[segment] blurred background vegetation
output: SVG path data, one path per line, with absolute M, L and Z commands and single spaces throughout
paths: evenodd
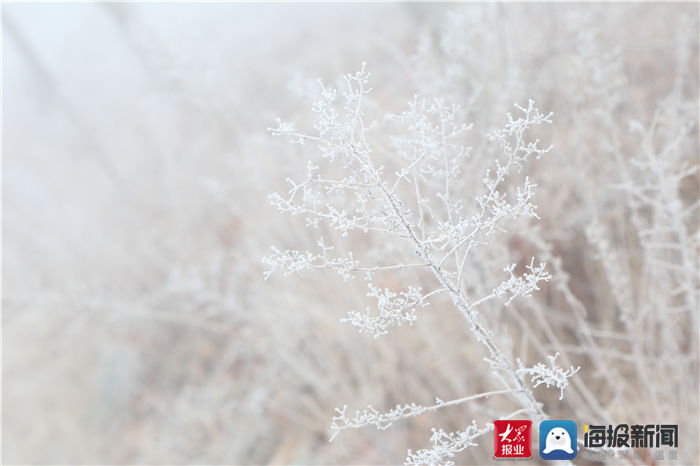
M 622 129 L 631 118 L 651 122 L 658 102 L 675 89 L 694 105 L 689 114 L 697 122 L 698 12 L 696 4 L 561 5 L 349 4 L 5 4 L 3 10 L 3 462 L 12 463 L 394 464 L 404 458 L 406 449 L 426 447 L 430 426 L 460 430 L 478 415 L 491 420 L 501 412 L 499 401 L 422 416 L 380 432 L 371 429 L 343 434 L 330 445 L 326 439 L 333 408 L 348 402 L 354 408 L 455 398 L 483 391 L 484 364 L 458 314 L 445 303 L 422 316 L 413 328 L 401 328 L 376 343 L 338 321 L 349 309 L 365 307 L 366 284 L 329 276 L 263 280 L 261 258 L 272 244 L 312 249 L 315 241 L 301 223 L 277 214 L 267 203 L 267 194 L 285 189 L 285 178 L 303 172 L 308 152 L 271 138 L 265 129 L 279 116 L 303 121 L 309 118 L 306 90 L 317 77 L 330 81 L 366 61 L 372 75 L 373 101 L 387 112 L 399 112 L 416 91 L 463 101 L 478 88 L 472 112 L 480 134 L 500 126 L 511 104 L 532 97 L 543 111 L 555 111 L 554 127 L 542 137 L 560 154 L 536 171 L 541 228 L 569 279 L 570 293 L 588 310 L 584 322 L 615 335 L 618 303 L 584 231 L 594 219 L 609 229 L 620 252 L 636 251 L 640 246 L 626 242 L 623 224 L 632 215 L 608 187 L 622 181 L 601 136 L 611 123 L 599 115 L 612 115 Z M 609 383 L 576 348 L 576 324 L 551 317 L 560 341 L 549 350 L 572 350 L 572 362 L 585 367 L 578 376 L 607 407 L 615 404 Z M 648 413 L 649 421 L 681 423 L 681 462 L 697 463 L 697 404 Z M 636 408 L 611 414 L 621 422 L 640 423 L 649 401 L 629 384 L 628 402 Z M 685 395 L 697 389 L 697 346 L 684 346 L 690 367 L 679 380 Z M 543 250 L 515 234 L 504 239 L 504 256 Z M 537 392 L 553 412 L 572 419 L 576 411 L 557 407 L 558 390 Z M 683 181 L 680 199 L 689 204 L 698 200 L 697 173 Z M 572 301 L 545 289 L 537 305 L 563 309 Z M 459 461 L 478 463 L 491 457 L 489 438 Z M 683 145 L 684 160 L 697 159 L 697 142 Z M 678 321 L 674 331 L 682 340 L 695 330 Z M 635 297 L 645 285 L 635 274 L 628 283 Z M 634 155 L 635 142 L 621 136 L 622 153 Z M 525 349 L 514 324 L 513 346 Z M 667 369 L 657 364 L 649 369 L 656 378 Z M 613 364 L 625 364 L 601 345 Z

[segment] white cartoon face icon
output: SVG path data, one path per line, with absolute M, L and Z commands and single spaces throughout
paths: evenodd
M 569 433 L 565 429 L 558 427 L 554 427 L 547 433 L 546 440 L 546 446 L 543 453 L 547 454 L 555 450 L 562 450 L 569 454 L 574 453 L 571 444 L 571 439 Z

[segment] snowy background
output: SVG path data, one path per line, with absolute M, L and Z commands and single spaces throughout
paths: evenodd
M 432 426 L 456 431 L 475 420 L 494 420 L 509 408 L 496 401 L 428 414 L 379 432 L 369 427 L 328 441 L 330 419 L 336 406 L 391 408 L 397 403 L 430 403 L 436 395 L 446 400 L 493 388 L 478 346 L 448 302 L 439 303 L 416 323 L 376 341 L 339 322 L 349 309 L 369 305 L 365 284 L 328 274 L 263 279 L 262 259 L 272 245 L 312 250 L 319 235 L 300 220 L 279 214 L 268 203 L 268 193 L 287 190 L 285 178 L 302 176 L 314 149 L 291 146 L 267 132 L 278 116 L 311 127 L 310 94 L 318 77 L 329 83 L 367 63 L 373 89 L 372 105 L 386 113 L 400 113 L 416 93 L 464 105 L 468 121 L 475 122 L 475 154 L 485 133 L 501 126 L 513 103 L 535 99 L 541 110 L 555 112 L 554 125 L 537 133 L 554 151 L 527 174 L 537 182 L 538 226 L 516 224 L 482 266 L 546 254 L 559 258 L 558 277 L 569 277 L 565 286 L 549 285 L 520 308 L 497 306 L 487 320 L 506 335 L 514 356 L 533 363 L 558 350 L 582 370 L 569 402 L 558 402 L 559 390 L 536 389 L 537 396 L 553 414 L 582 423 L 679 423 L 681 464 L 698 463 L 697 435 L 698 97 L 698 7 L 693 4 L 560 5 L 474 4 L 11 4 L 2 5 L 3 219 L 3 462 L 13 463 L 393 464 L 404 460 L 407 448 L 426 448 Z M 491 458 L 490 437 L 457 458 L 458 463 L 478 464 Z M 628 162 L 651 147 L 663 162 L 647 167 Z M 631 179 L 643 187 L 658 182 L 648 199 L 620 188 Z M 649 250 L 675 240 L 683 251 L 658 258 Z M 483 273 L 485 282 L 502 274 L 502 266 Z M 630 310 L 637 318 L 627 327 L 619 316 Z M 644 236 L 643 222 L 653 234 L 671 234 L 670 239 Z M 325 238 L 341 247 L 341 236 L 327 231 Z M 400 277 L 388 277 L 385 287 L 401 287 Z M 527 343 L 530 330 L 547 348 Z M 678 202 L 660 205 L 662 192 Z

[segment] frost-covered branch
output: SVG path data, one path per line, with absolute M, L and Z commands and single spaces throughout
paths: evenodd
M 568 385 L 569 379 L 580 370 L 580 366 L 574 369 L 573 366 L 566 370 L 556 364 L 556 358 L 560 355 L 557 353 L 553 356 L 547 356 L 550 362 L 549 367 L 542 363 L 538 363 L 531 368 L 526 368 L 522 366 L 520 360 L 518 360 L 519 368 L 517 372 L 522 375 L 526 374 L 531 376 L 531 382 L 534 388 L 544 383 L 547 387 L 554 386 L 560 389 L 560 395 L 559 400 L 563 399 L 564 394 L 564 390 Z
M 505 267 L 504 271 L 510 274 L 510 278 L 502 283 L 493 291 L 496 296 L 510 295 L 504 305 L 510 304 L 516 297 L 530 297 L 533 291 L 539 291 L 538 282 L 543 281 L 547 282 L 551 279 L 551 275 L 544 270 L 546 265 L 545 263 L 541 263 L 537 266 L 534 265 L 534 258 L 532 258 L 530 264 L 525 267 L 529 271 L 519 277 L 514 274 L 515 264 Z
M 366 295 L 377 299 L 377 307 L 379 314 L 374 316 L 368 307 L 365 313 L 355 311 L 348 312 L 348 317 L 341 319 L 341 322 L 348 322 L 357 327 L 360 333 L 370 333 L 376 338 L 387 333 L 389 328 L 398 327 L 405 323 L 411 325 L 416 319 L 415 312 L 417 308 L 422 308 L 428 305 L 420 287 L 410 287 L 405 291 L 397 293 L 387 289 L 382 290 L 369 284 L 370 291 Z
M 326 246 L 322 236 L 317 243 L 321 250 L 321 254 L 315 254 L 309 251 L 304 252 L 290 249 L 282 250 L 272 246 L 270 254 L 263 257 L 262 263 L 268 267 L 263 276 L 266 280 L 274 273 L 278 271 L 286 276 L 293 273 L 300 274 L 304 271 L 319 269 L 327 269 L 336 270 L 346 281 L 355 278 L 355 272 L 362 272 L 370 279 L 377 272 L 426 267 L 424 263 L 381 265 L 369 267 L 359 266 L 360 262 L 354 258 L 352 252 L 348 252 L 347 257 L 329 257 L 327 253 L 333 250 L 333 246 Z
M 514 390 L 499 390 L 474 395 L 445 402 L 437 397 L 435 405 L 425 406 L 418 405 L 414 403 L 402 405 L 396 405 L 396 407 L 384 413 L 380 412 L 371 406 L 362 411 L 356 411 L 354 416 L 350 417 L 347 416 L 347 406 L 335 409 L 337 414 L 332 419 L 331 429 L 335 431 L 329 440 L 331 441 L 343 430 L 352 428 L 356 429 L 371 425 L 375 425 L 378 430 L 384 430 L 391 426 L 393 422 L 430 412 L 450 406 L 458 405 L 473 400 L 485 398 L 492 396 L 512 393 Z
M 264 271 L 264 278 L 267 280 L 275 270 L 281 270 L 285 276 L 294 273 L 299 273 L 310 270 L 327 268 L 336 270 L 345 280 L 349 280 L 353 278 L 352 272 L 358 270 L 359 261 L 355 260 L 351 251 L 346 258 L 342 257 L 331 258 L 326 254 L 334 248 L 325 245 L 322 236 L 317 243 L 321 250 L 321 254 L 314 254 L 308 251 L 304 252 L 289 249 L 282 251 L 275 247 L 271 247 L 272 253 L 262 259 L 262 263 L 268 266 L 268 270 Z
M 486 423 L 484 427 L 479 429 L 475 421 L 473 421 L 464 431 L 451 432 L 446 432 L 442 429 L 432 429 L 432 435 L 430 439 L 432 446 L 426 449 L 421 449 L 414 452 L 410 449 L 407 452 L 407 456 L 404 463 L 406 465 L 441 465 L 450 466 L 456 464 L 452 459 L 458 453 L 472 446 L 478 446 L 475 440 L 480 437 L 494 430 L 494 425 L 491 423 Z M 522 414 L 532 414 L 526 409 L 520 409 L 499 418 L 501 419 L 509 419 Z
M 397 252 L 417 258 L 437 283 L 436 291 L 424 295 L 421 286 L 413 285 L 398 292 L 372 284 L 374 272 L 388 265 L 365 266 L 371 296 L 377 300 L 378 313 L 352 311 L 343 320 L 376 337 L 387 333 L 388 329 L 416 321 L 416 309 L 425 307 L 427 296 L 443 291 L 469 324 L 473 335 L 486 351 L 494 373 L 523 409 L 535 419 L 546 418 L 545 413 L 498 340 L 479 318 L 478 307 L 489 299 L 507 295 L 506 305 L 519 296 L 527 297 L 539 289 L 537 283 L 551 279 L 543 262 L 536 267 L 533 259 L 523 276 L 514 275 L 515 264 L 505 268 L 511 277 L 481 299 L 471 298 L 462 284 L 471 251 L 485 243 L 490 235 L 503 231 L 505 219 L 537 218 L 536 207 L 532 202 L 535 185 L 526 177 L 521 185 L 506 180 L 532 158 L 538 159 L 552 148 L 539 148 L 539 140 L 528 140 L 528 131 L 533 125 L 551 124 L 551 113 L 540 113 L 531 100 L 526 107 L 515 105 L 522 115 L 516 119 L 509 113 L 504 128 L 490 134 L 489 139 L 498 144 L 501 154 L 494 158 L 492 168 L 485 171 L 479 193 L 473 197 L 473 214 L 467 214 L 467 199 L 458 198 L 456 193 L 468 188 L 462 172 L 463 161 L 471 152 L 462 139 L 471 125 L 460 122 L 462 109 L 438 99 L 431 100 L 415 97 L 402 115 L 390 115 L 384 120 L 398 125 L 402 133 L 390 138 L 394 150 L 386 155 L 395 175 L 390 175 L 386 165 L 378 163 L 368 136 L 373 125 L 365 124 L 362 103 L 367 100 L 369 75 L 363 66 L 359 73 L 344 76 L 343 105 L 336 103 L 338 93 L 326 85 L 321 85 L 321 98 L 312 106 L 317 115 L 316 134 L 307 138 L 292 125 L 280 123 L 271 133 L 288 136 L 295 143 L 316 142 L 323 161 L 307 163 L 307 177 L 299 183 L 290 180 L 289 196 L 271 195 L 271 201 L 281 212 L 306 216 L 306 225 L 317 229 L 322 222 L 346 236 L 353 230 L 363 233 L 382 232 L 382 242 L 389 236 Z M 266 262 L 270 267 L 296 272 L 319 268 L 335 269 L 346 279 L 361 267 L 351 254 L 346 258 L 331 258 L 326 254 L 331 248 L 321 244 L 321 254 L 276 251 Z M 385 429 L 392 421 L 436 408 L 412 404 L 400 406 L 383 414 L 371 407 L 348 419 L 343 408 L 333 420 L 333 430 L 372 424 Z M 467 448 L 475 431 L 468 430 L 462 433 L 446 434 L 440 430 L 433 434 L 434 447 L 449 452 Z
M 488 424 L 484 427 L 480 429 L 474 421 L 463 431 L 451 432 L 446 432 L 442 429 L 432 429 L 432 435 L 430 439 L 432 444 L 431 448 L 421 449 L 414 452 L 409 448 L 404 464 L 407 465 L 439 465 L 450 466 L 456 464 L 451 459 L 458 453 L 471 446 L 478 446 L 475 440 L 493 430 L 493 424 Z

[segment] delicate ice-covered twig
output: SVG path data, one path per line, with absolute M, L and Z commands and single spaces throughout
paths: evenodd
M 447 466 L 456 464 L 451 459 L 458 453 L 471 446 L 477 446 L 476 439 L 492 431 L 494 427 L 492 423 L 486 423 L 484 427 L 479 429 L 474 420 L 472 424 L 462 431 L 448 433 L 441 429 L 432 429 L 433 435 L 431 436 L 432 448 L 422 449 L 413 452 L 410 448 L 407 452 L 407 456 L 404 465 L 443 465 Z M 505 416 L 500 417 L 500 419 L 510 419 L 518 415 L 530 413 L 528 409 L 519 409 Z
M 518 374 L 524 375 L 526 374 L 531 376 L 531 382 L 534 388 L 544 383 L 548 387 L 553 385 L 560 389 L 560 395 L 559 400 L 563 399 L 564 394 L 564 390 L 568 385 L 570 378 L 580 370 L 580 366 L 574 369 L 573 366 L 566 370 L 555 364 L 556 359 L 559 355 L 558 351 L 554 356 L 548 356 L 550 363 L 549 367 L 542 363 L 538 363 L 531 368 L 524 368 L 519 359 L 518 362 L 520 368 L 517 370 Z
M 352 252 L 348 252 L 347 257 L 329 258 L 327 253 L 333 250 L 333 247 L 324 245 L 322 236 L 317 243 L 321 250 L 321 254 L 314 254 L 310 252 L 303 252 L 289 249 L 282 251 L 275 247 L 271 247 L 272 253 L 262 259 L 262 263 L 268 266 L 268 270 L 264 271 L 264 278 L 267 280 L 274 271 L 279 270 L 286 275 L 293 273 L 300 273 L 307 270 L 327 268 L 336 270 L 346 280 L 353 278 L 352 272 L 358 270 L 359 261 L 353 258 Z
M 414 452 L 409 448 L 404 464 L 407 465 L 441 465 L 450 466 L 456 464 L 451 459 L 458 453 L 469 447 L 478 445 L 475 441 L 477 438 L 493 430 L 493 425 L 489 423 L 483 428 L 479 429 L 475 421 L 463 431 L 453 432 L 446 432 L 442 429 L 432 429 L 432 435 L 430 439 L 432 446 L 431 448 L 421 449 Z
M 342 408 L 336 408 L 337 415 L 332 418 L 331 429 L 335 431 L 329 440 L 331 441 L 343 430 L 351 428 L 361 428 L 370 425 L 375 425 L 377 429 L 383 430 L 391 426 L 393 422 L 450 406 L 461 404 L 465 402 L 497 395 L 510 394 L 515 390 L 499 390 L 474 395 L 453 400 L 446 402 L 436 397 L 436 404 L 429 406 L 421 406 L 414 403 L 402 405 L 398 405 L 394 408 L 385 413 L 381 413 L 370 405 L 368 408 L 362 411 L 356 411 L 353 417 L 347 417 L 347 405 Z
M 304 252 L 290 249 L 281 250 L 273 246 L 269 255 L 263 257 L 262 263 L 268 267 L 264 274 L 265 281 L 276 271 L 282 272 L 285 276 L 294 273 L 302 274 L 300 272 L 316 269 L 333 269 L 347 281 L 355 277 L 354 272 L 362 272 L 370 276 L 377 272 L 415 268 L 427 266 L 423 263 L 404 264 L 400 263 L 392 265 L 367 267 L 359 266 L 360 262 L 354 258 L 352 252 L 348 252 L 347 257 L 329 257 L 327 253 L 333 250 L 333 246 L 326 246 L 322 236 L 317 243 L 321 251 L 318 255 L 308 251 Z
M 401 326 L 403 322 L 411 325 L 416 319 L 415 312 L 417 308 L 426 307 L 427 303 L 420 287 L 410 287 L 405 291 L 397 293 L 387 289 L 382 290 L 369 284 L 370 291 L 366 295 L 377 299 L 377 307 L 379 314 L 374 316 L 368 307 L 365 313 L 356 311 L 348 311 L 348 317 L 341 319 L 341 322 L 348 322 L 359 329 L 359 333 L 370 333 L 376 338 L 387 333 L 389 328 Z
M 518 296 L 528 296 L 538 288 L 538 282 L 550 280 L 543 263 L 535 267 L 533 259 L 522 277 L 515 277 L 513 265 L 505 269 L 511 277 L 482 299 L 470 298 L 462 283 L 470 253 L 490 235 L 503 230 L 502 221 L 511 218 L 528 217 L 537 218 L 535 205 L 531 202 L 535 186 L 527 177 L 517 189 L 508 188 L 505 182 L 514 170 L 519 171 L 532 156 L 539 158 L 550 150 L 539 148 L 539 140 L 527 141 L 526 132 L 531 126 L 551 123 L 551 113 L 542 115 L 531 100 L 526 107 L 515 106 L 523 115 L 516 119 L 510 113 L 504 128 L 491 134 L 489 138 L 499 144 L 502 154 L 493 160 L 495 166 L 484 173 L 482 194 L 475 197 L 476 214 L 465 215 L 464 199 L 454 199 L 454 192 L 465 183 L 461 171 L 461 161 L 470 154 L 460 137 L 471 126 L 458 123 L 461 109 L 438 100 L 430 102 L 416 98 L 402 116 L 388 118 L 405 126 L 403 136 L 393 138 L 392 164 L 396 163 L 395 179 L 388 180 L 384 165 L 377 164 L 367 137 L 368 127 L 363 121 L 362 103 L 367 92 L 368 74 L 363 67 L 360 72 L 345 76 L 344 105 L 336 111 L 336 92 L 323 86 L 321 99 L 313 105 L 318 117 L 315 127 L 319 136 L 304 138 L 292 126 L 279 123 L 273 134 L 285 134 L 295 142 L 315 141 L 326 164 L 336 164 L 329 171 L 345 173 L 336 181 L 321 177 L 317 165 L 308 163 L 306 180 L 292 185 L 288 199 L 274 193 L 270 201 L 281 211 L 306 217 L 307 225 L 316 228 L 322 221 L 345 236 L 351 231 L 380 232 L 398 240 L 399 248 L 411 251 L 431 274 L 469 324 L 471 332 L 487 351 L 494 373 L 506 386 L 507 390 L 536 421 L 547 416 L 493 334 L 479 319 L 478 306 L 497 296 L 508 295 L 507 304 Z M 351 312 L 345 320 L 376 337 L 385 333 L 389 328 L 414 321 L 416 308 L 425 306 L 427 297 L 439 290 L 424 295 L 420 286 L 411 286 L 399 293 L 370 284 L 370 295 L 378 300 L 379 314 Z M 321 255 L 277 254 L 271 265 L 296 271 L 320 267 L 335 268 L 344 275 L 360 268 L 358 264 L 326 257 L 326 247 Z M 414 405 L 404 405 L 383 416 L 373 408 L 357 414 L 355 424 L 374 424 L 381 428 L 396 416 L 402 417 L 423 409 Z M 435 433 L 435 447 L 448 446 L 453 450 L 468 446 L 471 435 L 467 432 L 455 434 Z M 347 423 L 344 410 L 333 420 L 337 427 Z M 454 265 L 448 264 L 447 259 L 454 257 Z M 367 278 L 371 281 L 373 271 L 368 271 Z
M 526 266 L 527 272 L 518 278 L 513 272 L 516 266 L 516 263 L 504 268 L 504 271 L 510 274 L 510 278 L 502 283 L 493 291 L 496 296 L 510 295 L 504 305 L 509 305 L 517 296 L 526 297 L 530 297 L 533 291 L 539 290 L 538 282 L 543 281 L 548 281 L 552 278 L 548 272 L 544 271 L 546 264 L 541 263 L 537 266 L 534 265 L 534 258 L 532 258 L 530 264 Z

